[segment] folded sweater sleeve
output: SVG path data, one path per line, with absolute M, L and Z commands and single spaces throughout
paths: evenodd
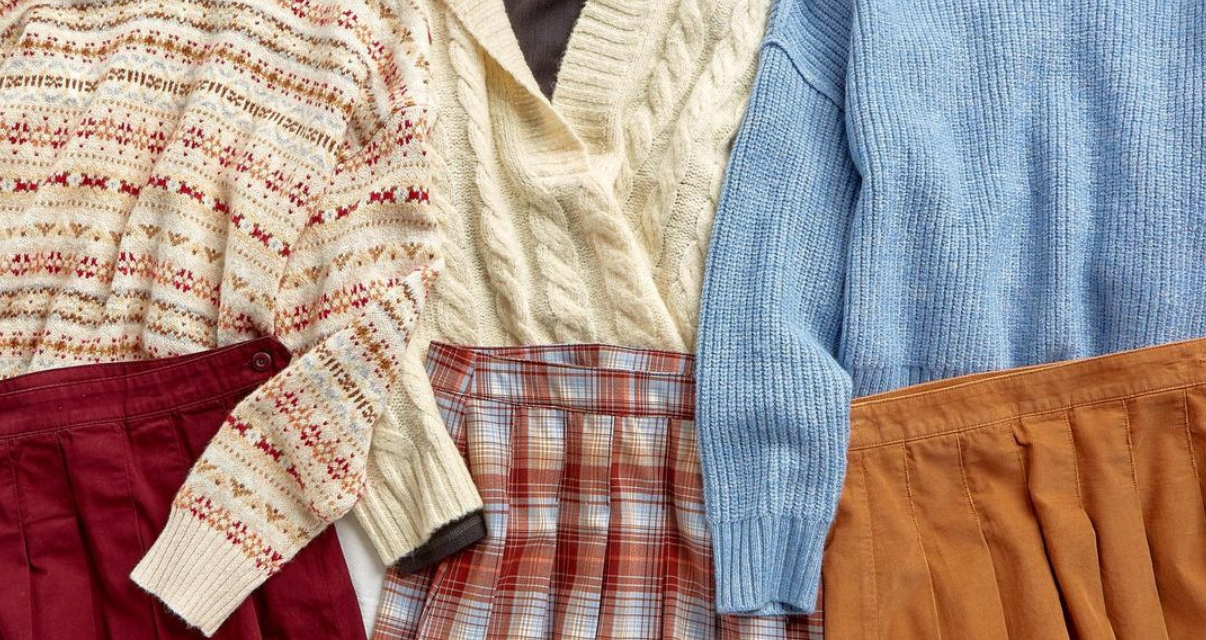
M 838 361 L 844 315 L 848 228 L 861 181 L 848 149 L 840 92 L 821 90 L 822 83 L 803 74 L 792 51 L 771 38 L 764 45 L 754 91 L 730 162 L 708 259 L 698 346 L 698 417 L 708 516 L 714 544 L 718 611 L 724 613 L 771 615 L 811 613 L 815 608 L 823 549 L 843 481 L 849 430 L 850 377 Z
M 325 527 L 348 511 L 363 493 L 372 431 L 385 405 L 425 297 L 440 268 L 434 224 L 429 211 L 427 146 L 430 120 L 427 105 L 410 101 L 423 75 L 403 72 L 389 59 L 376 86 L 365 89 L 370 101 L 359 116 L 359 123 L 377 122 L 364 136 L 348 135 L 321 196 L 314 200 L 299 236 L 285 248 L 287 263 L 276 290 L 265 288 L 263 299 L 274 307 L 276 336 L 298 357 L 236 406 L 198 460 L 174 499 L 167 525 L 131 576 L 190 624 L 210 636 L 250 592 L 275 573 Z

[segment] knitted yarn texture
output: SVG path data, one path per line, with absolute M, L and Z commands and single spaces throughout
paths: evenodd
M 501 0 L 431 0 L 428 5 L 434 41 L 430 58 L 433 85 L 440 104 L 438 161 L 447 165 L 449 183 L 432 190 L 447 266 L 421 320 L 415 347 L 409 351 L 402 392 L 394 395 L 393 417 L 403 428 L 426 432 L 442 426 L 422 364 L 429 339 L 469 345 L 506 345 L 597 342 L 685 351 L 693 348 L 704 252 L 727 155 L 751 85 L 767 9 L 766 0 L 587 0 L 572 35 L 551 101 L 544 96 L 526 64 Z
M 698 413 L 708 507 L 716 550 L 719 608 L 728 613 L 799 613 L 813 609 L 823 547 L 844 477 L 851 397 L 962 374 L 1106 353 L 1206 334 L 1206 179 L 1206 5 L 1195 1 L 1090 0 L 1082 2 L 974 0 L 779 0 L 773 8 L 753 95 L 732 156 L 712 243 L 701 314 Z
M 402 439 L 375 429 L 428 290 L 440 268 L 439 235 L 432 218 L 427 25 L 417 5 L 349 0 L 270 2 L 212 0 L 78 2 L 7 0 L 0 10 L 0 378 L 65 366 L 190 353 L 274 334 L 297 355 L 292 364 L 236 406 L 175 497 L 167 527 L 134 571 L 133 579 L 209 635 L 241 601 L 328 524 L 349 510 L 365 491 L 371 445 L 387 449 L 395 467 L 423 466 L 402 478 L 378 480 L 364 510 L 392 523 L 389 554 L 416 548 L 440 525 L 480 508 L 480 501 L 452 443 L 442 429 Z

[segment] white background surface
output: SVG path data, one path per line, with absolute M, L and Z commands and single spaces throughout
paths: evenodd
M 371 634 L 386 569 L 361 526 L 354 516 L 348 515 L 335 523 L 339 539 L 359 603 L 367 634 Z

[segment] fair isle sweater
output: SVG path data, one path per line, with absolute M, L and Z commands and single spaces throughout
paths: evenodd
M 172 356 L 274 334 L 295 353 L 293 363 L 235 407 L 176 495 L 167 525 L 131 576 L 190 623 L 209 635 L 248 594 L 361 497 L 370 469 L 369 448 L 385 437 L 375 428 L 425 297 L 441 265 L 430 200 L 428 32 L 421 9 L 402 0 L 0 0 L 0 377 L 71 365 Z M 393 465 L 410 469 L 406 483 L 379 486 L 363 508 L 391 550 L 401 553 L 420 546 L 437 527 L 481 507 L 456 448 L 441 429 L 390 447 Z
M 773 11 L 754 90 L 729 169 L 710 254 L 701 314 L 698 407 L 708 510 L 715 541 L 720 610 L 728 612 L 796 613 L 813 609 L 824 543 L 843 481 L 850 398 L 960 374 L 1087 356 L 1206 334 L 1206 6 L 1198 0 L 1151 2 L 1136 0 L 779 0 Z
M 430 339 L 469 345 L 505 345 L 598 342 L 684 351 L 693 347 L 705 252 L 727 156 L 751 86 L 768 0 L 586 0 L 561 64 L 551 101 L 545 97 L 527 65 L 501 0 L 426 0 L 433 33 L 431 80 L 441 111 L 436 132 L 450 183 L 432 191 L 447 266 L 425 310 L 408 363 L 402 391 L 394 396 L 393 416 L 404 432 L 443 428 L 431 390 L 422 374 L 422 360 Z

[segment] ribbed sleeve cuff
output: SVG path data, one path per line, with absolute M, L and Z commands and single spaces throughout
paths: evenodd
M 391 565 L 423 548 L 443 526 L 463 520 L 469 515 L 482 511 L 483 503 L 464 461 L 446 432 L 427 440 L 426 446 L 381 447 L 393 455 L 378 457 L 364 496 L 353 510 L 365 529 L 385 564 Z M 458 550 L 442 544 L 441 555 L 446 556 Z M 469 539 L 465 546 L 477 540 Z
M 829 526 L 794 517 L 762 517 L 711 525 L 716 573 L 716 596 L 718 613 L 745 615 L 799 615 L 815 612 L 825 542 Z
M 226 619 L 267 577 L 240 549 L 227 540 L 225 536 L 187 513 L 172 509 L 166 528 L 130 575 L 136 584 L 159 599 L 188 624 L 199 629 L 207 637 L 211 636 Z

